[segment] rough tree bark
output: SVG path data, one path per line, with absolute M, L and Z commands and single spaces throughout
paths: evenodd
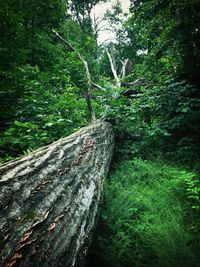
M 93 231 L 97 216 L 104 178 L 107 173 L 112 154 L 113 146 L 113 134 L 111 126 L 107 123 L 103 122 L 97 122 L 87 127 L 83 128 L 77 132 L 48 146 L 42 148 L 26 156 L 1 166 L 0 171 L 0 233 L 1 237 L 0 248 L 0 265 L 9 267 L 14 266 L 28 267 L 59 266 L 82 266 L 84 262 L 84 258 Z

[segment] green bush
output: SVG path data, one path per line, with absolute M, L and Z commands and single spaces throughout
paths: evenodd
M 78 88 L 72 85 L 68 73 L 66 69 L 60 70 L 55 68 L 54 73 L 43 72 L 37 67 L 32 67 L 28 65 L 25 66 L 20 68 L 20 81 L 21 85 L 24 89 L 23 96 L 18 102 L 19 108 L 15 115 L 15 121 L 9 123 L 8 129 L 0 134 L 0 162 L 14 158 L 17 156 L 28 153 L 35 149 L 48 144 L 60 138 L 68 135 L 87 124 L 87 115 L 86 102 L 83 95 Z
M 103 116 L 108 120 L 111 121 L 114 128 L 118 146 L 117 147 L 118 154 L 125 159 L 129 159 L 133 157 L 141 157 L 148 160 L 152 155 L 156 155 L 161 152 L 166 159 L 178 161 L 185 166 L 193 168 L 199 168 L 200 148 L 199 136 L 200 132 L 199 126 L 200 106 L 200 101 L 198 97 L 199 88 L 177 78 L 173 78 L 166 77 L 160 84 L 150 85 L 138 88 L 137 86 L 130 88 L 133 94 L 132 98 L 128 98 L 123 95 L 126 90 L 125 88 L 118 89 L 118 97 L 112 97 L 116 95 L 115 89 L 108 88 L 105 96 L 100 99 L 104 108 Z M 139 93 L 134 95 L 135 90 Z
M 199 266 L 200 262 L 197 256 L 200 240 L 198 232 L 199 226 L 198 220 L 199 204 L 199 181 L 195 179 L 195 174 L 187 172 L 178 168 L 168 166 L 163 164 L 135 159 L 136 160 L 126 161 L 120 165 L 116 172 L 113 174 L 105 187 L 105 202 L 103 208 L 100 225 L 101 229 L 98 238 L 98 242 L 99 248 L 95 248 L 102 262 L 102 266 L 128 267 L 129 266 L 159 266 L 168 267 L 177 266 L 181 267 L 195 266 Z

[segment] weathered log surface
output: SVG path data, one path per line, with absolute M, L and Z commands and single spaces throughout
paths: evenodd
M 3 165 L 0 168 L 0 262 L 1 266 L 41 267 L 46 266 L 63 266 L 68 267 L 82 265 L 92 231 L 94 227 L 101 195 L 103 182 L 104 178 L 107 173 L 112 154 L 113 146 L 113 134 L 110 124 L 103 122 L 98 122 L 82 129 L 66 138 L 60 140 L 48 146 L 42 148 L 34 152 L 27 156 Z

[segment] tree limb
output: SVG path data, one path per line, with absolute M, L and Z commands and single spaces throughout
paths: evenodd
M 88 83 L 88 87 L 86 95 L 86 100 L 89 113 L 90 119 L 90 121 L 95 121 L 96 119 L 95 113 L 92 105 L 91 94 L 92 83 L 90 70 L 89 69 L 88 63 L 76 49 L 65 39 L 56 31 L 53 28 L 52 30 L 59 39 L 73 51 L 75 52 L 82 63 L 83 63 L 87 77 Z
M 126 73 L 126 69 L 129 59 L 125 59 L 124 61 L 121 61 L 122 65 L 120 77 L 121 79 L 125 77 Z
M 114 77 L 116 81 L 116 87 L 119 88 L 121 87 L 121 84 L 119 76 L 118 76 L 114 61 L 114 60 L 111 54 L 108 50 L 107 48 L 106 51 L 106 52 L 108 56 L 112 72 Z
M 97 84 L 93 82 L 92 81 L 92 85 L 98 89 L 103 90 L 104 90 L 106 89 Z

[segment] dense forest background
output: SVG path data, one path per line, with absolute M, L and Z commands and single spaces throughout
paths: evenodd
M 200 26 L 200 0 L 132 0 L 129 15 L 122 19 L 123 11 L 118 1 L 102 18 L 116 34 L 116 40 L 99 44 L 98 39 L 100 28 L 98 21 L 91 17 L 92 7 L 103 1 L 95 0 L 73 0 L 69 2 L 62 0 L 48 0 L 42 1 L 34 0 L 6 0 L 1 3 L 0 12 L 1 37 L 0 52 L 1 61 L 0 74 L 0 157 L 2 163 L 30 152 L 37 148 L 66 136 L 89 123 L 90 115 L 87 108 L 88 80 L 83 63 L 78 56 L 80 54 L 88 63 L 93 85 L 91 92 L 92 104 L 98 119 L 109 121 L 113 126 L 115 132 L 116 144 L 111 173 L 105 185 L 105 196 L 99 224 L 88 258 L 88 266 L 128 266 L 199 266 L 200 234 L 199 212 L 200 208 L 200 184 L 199 180 L 200 164 Z M 56 30 L 72 47 L 68 46 L 55 35 Z M 119 81 L 113 75 L 112 64 Z

